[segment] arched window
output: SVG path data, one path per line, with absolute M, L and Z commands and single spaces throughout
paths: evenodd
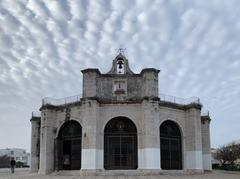
M 81 125 L 76 121 L 68 121 L 63 124 L 59 131 L 58 138 L 56 139 L 55 146 L 55 165 L 57 170 L 76 170 L 81 168 L 81 147 L 82 129 Z
M 161 160 L 161 168 L 164 169 L 182 169 L 182 149 L 181 134 L 180 130 L 178 126 L 175 122 L 168 120 L 164 122 L 163 122 L 160 127 L 160 140 Z
M 125 117 L 117 117 L 110 120 L 105 127 L 104 134 L 104 168 L 109 170 L 114 169 L 137 169 L 137 130 L 135 124 L 129 119 Z

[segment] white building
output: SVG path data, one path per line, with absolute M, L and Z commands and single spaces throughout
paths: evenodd
M 107 172 L 113 173 L 117 171 L 122 172 L 126 170 L 144 174 L 159 173 L 168 170 L 173 170 L 183 172 L 202 172 L 205 170 L 211 170 L 210 136 L 209 131 L 210 118 L 208 114 L 201 117 L 202 104 L 198 98 L 194 98 L 187 100 L 161 95 L 158 92 L 158 75 L 160 70 L 152 68 L 145 68 L 138 74 L 132 72 L 128 64 L 126 57 L 120 53 L 114 58 L 111 70 L 107 73 L 103 74 L 97 69 L 88 69 L 82 70 L 83 76 L 83 96 L 75 96 L 75 100 L 68 98 L 61 100 L 44 99 L 41 108 L 41 117 L 32 117 L 31 171 L 45 174 L 60 170 L 80 170 L 81 173 L 88 174 L 92 173 L 97 174 Z
M 211 161 L 212 165 L 220 164 L 220 161 L 216 159 L 215 160 L 215 156 L 217 151 L 215 148 L 211 148 L 211 156 L 212 154 Z
M 0 156 L 6 155 L 12 158 L 13 157 L 17 162 L 21 162 L 25 165 L 30 166 L 30 154 L 26 152 L 26 150 L 25 149 L 13 148 L 7 148 L 5 149 L 0 149 Z

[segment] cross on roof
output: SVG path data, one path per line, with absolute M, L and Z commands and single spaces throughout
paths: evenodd
M 120 54 L 124 54 L 124 53 L 126 50 L 126 48 L 123 48 L 121 47 L 117 49 L 117 52 Z

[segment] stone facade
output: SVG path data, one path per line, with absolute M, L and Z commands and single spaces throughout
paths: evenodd
M 62 126 L 69 121 L 76 121 L 82 126 L 81 143 L 81 165 L 80 170 L 81 174 L 93 173 L 94 174 L 106 172 L 104 165 L 104 141 L 105 143 L 104 135 L 105 127 L 111 119 L 118 117 L 124 117 L 132 121 L 136 127 L 137 131 L 137 167 L 136 172 L 157 173 L 164 171 L 161 166 L 161 158 L 160 125 L 166 121 L 173 121 L 179 128 L 181 134 L 180 151 L 181 167 L 179 168 L 181 172 L 202 172 L 205 170 L 211 170 L 210 137 L 209 130 L 209 124 L 210 120 L 209 116 L 201 116 L 201 110 L 202 106 L 198 101 L 194 101 L 184 104 L 160 99 L 158 93 L 158 78 L 159 70 L 152 68 L 143 69 L 140 74 L 136 74 L 131 71 L 128 64 L 128 60 L 120 53 L 113 61 L 112 69 L 107 74 L 101 74 L 98 69 L 88 69 L 82 70 L 83 76 L 83 94 L 81 98 L 70 103 L 56 105 L 52 102 L 44 102 L 41 108 L 41 118 L 33 117 L 31 121 L 32 125 L 32 134 L 31 171 L 43 174 L 47 174 L 59 169 L 56 165 L 56 140 L 58 137 Z

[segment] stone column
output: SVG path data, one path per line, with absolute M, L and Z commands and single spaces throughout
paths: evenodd
M 201 119 L 202 138 L 202 142 L 203 158 L 203 169 L 206 170 L 210 171 L 212 170 L 211 157 L 210 140 L 210 127 L 209 129 L 210 120 L 211 120 L 209 116 L 202 116 Z
M 201 126 L 201 122 L 200 109 L 199 109 L 196 107 L 191 107 L 187 112 L 186 120 L 185 124 L 186 134 L 186 147 L 185 156 L 186 154 L 185 161 L 186 159 L 185 164 L 186 170 L 196 172 L 203 172 L 202 155 L 202 145 Z
M 31 121 L 31 127 L 32 125 L 31 134 L 31 157 L 30 172 L 38 172 L 39 166 L 39 162 L 40 146 L 40 125 L 41 117 L 35 117 L 33 116 L 30 121 Z
M 97 95 L 97 78 L 99 77 L 100 73 L 98 69 L 84 69 L 86 70 L 82 70 L 83 76 L 83 98 L 96 97 Z
M 147 97 L 151 98 L 154 97 L 158 97 L 158 73 L 161 71 L 151 68 L 145 68 L 147 69 L 143 69 L 141 73 L 142 77 L 143 80 L 141 81 L 143 82 L 142 87 L 142 97 Z
M 144 100 L 142 103 L 142 116 L 143 114 L 142 121 L 142 137 L 143 141 L 141 141 L 142 145 L 143 146 L 139 146 L 138 153 L 138 167 L 139 169 L 148 170 L 160 170 L 160 146 L 159 131 L 159 127 L 156 121 L 159 117 L 158 116 L 158 101 L 148 100 Z
M 94 172 L 99 169 L 103 169 L 103 150 L 101 150 L 100 141 L 102 139 L 100 135 L 97 131 L 97 123 L 98 119 L 99 103 L 95 100 L 90 100 L 86 99 L 82 101 L 83 115 L 83 121 L 82 150 L 82 163 L 81 172 Z
M 39 173 L 42 174 L 48 174 L 54 171 L 54 144 L 55 130 L 56 112 L 51 112 L 51 110 L 46 108 L 44 109 L 42 109 L 41 128 L 40 141 L 40 164 Z

